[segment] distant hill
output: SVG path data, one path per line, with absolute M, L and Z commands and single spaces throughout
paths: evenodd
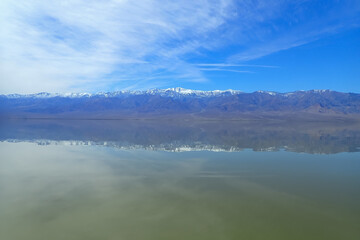
M 314 116 L 318 118 L 325 117 L 360 117 L 360 94 L 354 93 L 345 93 L 327 90 L 298 91 L 286 93 L 260 91 L 249 93 L 234 90 L 218 91 L 202 91 L 179 88 L 172 88 L 161 90 L 156 89 L 144 91 L 125 91 L 91 94 L 86 93 L 70 94 L 57 94 L 43 93 L 24 95 L 15 94 L 5 95 L 0 95 L 0 117 L 27 118 L 92 118 L 96 119 L 137 118 L 207 118 L 270 118 L 283 118 L 288 116 L 304 118 L 310 118 Z

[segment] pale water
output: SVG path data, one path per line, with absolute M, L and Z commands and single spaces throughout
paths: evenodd
M 188 127 L 174 123 L 164 124 L 132 123 L 118 122 L 106 123 L 73 122 L 63 123 L 47 121 L 31 122 L 5 123 L 1 124 L 0 162 L 0 240 L 48 240 L 137 239 L 295 239 L 360 239 L 360 175 L 359 130 L 349 127 L 317 127 L 301 129 L 270 126 L 261 129 L 241 123 L 220 128 L 221 123 Z

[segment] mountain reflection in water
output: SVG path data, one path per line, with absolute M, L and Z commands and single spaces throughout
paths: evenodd
M 219 151 L 240 151 L 244 149 L 251 149 L 255 151 L 276 151 L 282 149 L 289 151 L 319 154 L 330 154 L 344 152 L 356 152 L 360 150 L 360 123 L 352 122 L 297 122 L 253 121 L 185 121 L 125 120 L 69 120 L 34 119 L 30 120 L 0 120 L 0 141 L 14 141 L 35 142 L 39 144 L 52 144 L 105 145 L 125 149 L 139 149 L 173 151 L 196 151 L 200 150 Z
M 8 120 L 0 122 L 0 240 L 37 240 L 41 239 L 62 240 L 94 240 L 101 239 L 154 240 L 211 239 L 295 240 L 312 239 L 321 240 L 360 239 L 360 190 L 360 155 L 359 151 L 360 141 L 360 124 L 347 122 L 313 122 L 237 121 L 163 121 L 135 120 L 131 121 L 45 120 Z M 297 152 L 320 153 L 326 154 L 306 154 Z M 211 151 L 234 151 L 230 152 L 215 152 Z

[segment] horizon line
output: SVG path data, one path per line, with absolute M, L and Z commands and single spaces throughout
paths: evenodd
M 0 96 L 19 95 L 23 96 L 28 95 L 52 94 L 57 95 L 76 95 L 80 94 L 85 95 L 97 95 L 111 93 L 132 93 L 141 92 L 145 93 L 151 91 L 172 91 L 180 93 L 186 93 L 186 91 L 193 91 L 194 93 L 199 92 L 235 92 L 247 94 L 256 93 L 272 93 L 283 94 L 299 92 L 328 92 L 349 93 L 360 94 L 360 92 L 347 92 L 329 89 L 318 89 L 298 90 L 283 92 L 279 91 L 267 90 L 258 90 L 250 92 L 246 92 L 241 90 L 235 89 L 228 89 L 222 90 L 218 89 L 210 90 L 202 90 L 186 88 L 178 87 L 174 87 L 172 88 L 154 88 L 134 90 L 118 90 L 110 91 L 88 92 L 47 92 L 45 91 L 29 93 L 0 93 Z

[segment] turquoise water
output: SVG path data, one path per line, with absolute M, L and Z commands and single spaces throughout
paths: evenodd
M 203 146 L 202 150 L 190 146 L 174 149 L 149 148 L 153 145 L 148 143 L 135 147 L 131 144 L 124 147 L 101 140 L 103 144 L 92 144 L 96 136 L 91 138 L 92 142 L 64 139 L 60 140 L 55 138 L 31 140 L 17 136 L 12 139 L 0 141 L 0 240 L 40 240 L 45 239 L 60 240 L 125 239 L 129 240 L 154 239 L 284 239 L 360 239 L 360 153 L 340 151 L 335 154 L 315 154 L 286 151 L 281 148 L 277 151 L 255 151 L 248 149 L 230 152 L 228 148 L 217 145 L 211 152 L 206 145 L 196 142 L 194 146 Z

